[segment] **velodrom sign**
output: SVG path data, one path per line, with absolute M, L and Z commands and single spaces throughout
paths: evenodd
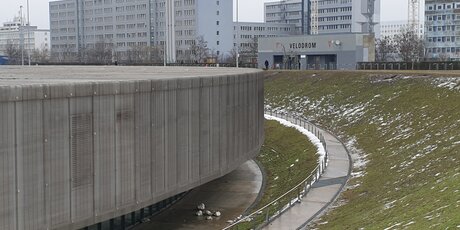
M 291 50 L 292 49 L 315 49 L 317 47 L 317 43 L 315 42 L 301 42 L 299 43 L 290 43 L 289 45 Z

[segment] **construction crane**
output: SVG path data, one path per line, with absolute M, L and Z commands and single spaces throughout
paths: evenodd
M 419 12 L 420 4 L 420 0 L 408 0 L 408 23 L 409 29 L 411 29 L 413 31 L 418 31 L 418 28 L 420 24 Z
M 310 1 L 311 5 L 311 32 L 309 32 L 313 35 L 315 35 L 319 33 L 318 22 L 318 13 L 319 15 L 318 8 L 318 0 L 312 0 Z

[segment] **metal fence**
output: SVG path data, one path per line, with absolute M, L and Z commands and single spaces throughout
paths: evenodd
M 321 142 L 325 151 L 325 155 L 312 172 L 299 183 L 280 196 L 261 208 L 241 218 L 224 229 L 224 230 L 237 229 L 235 230 L 244 229 L 259 229 L 267 225 L 276 218 L 298 203 L 300 203 L 302 198 L 307 195 L 312 186 L 319 178 L 324 171 L 326 166 L 327 166 L 328 156 L 327 146 L 321 131 L 314 125 L 304 119 L 288 114 L 280 114 L 266 110 L 265 114 L 280 118 L 302 127 L 314 134 Z
M 456 61 L 457 62 L 359 62 L 356 66 L 356 70 L 460 70 L 460 62 Z

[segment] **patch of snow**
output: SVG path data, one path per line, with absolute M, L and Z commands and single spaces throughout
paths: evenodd
M 393 225 L 384 229 L 385 230 L 389 230 L 399 226 L 403 224 L 401 223 L 397 223 Z
M 394 207 L 395 206 L 395 202 L 398 200 L 393 200 L 395 201 L 392 201 L 388 203 L 387 202 L 384 206 L 384 210 L 390 209 Z
M 450 77 L 444 77 L 442 78 L 437 78 L 433 79 L 433 83 L 435 86 L 435 87 L 448 89 L 449 90 L 460 90 L 460 78 Z
M 406 227 L 415 223 L 417 222 L 414 221 L 410 221 L 410 222 L 402 226 L 405 227 Z
M 326 153 L 323 145 L 319 139 L 319 138 L 314 135 L 314 134 L 303 127 L 300 126 L 292 123 L 289 121 L 276 117 L 269 115 L 266 114 L 265 117 L 268 120 L 274 120 L 287 127 L 291 127 L 294 128 L 306 136 L 307 136 L 310 141 L 316 146 L 319 157 L 320 163 L 324 158 Z

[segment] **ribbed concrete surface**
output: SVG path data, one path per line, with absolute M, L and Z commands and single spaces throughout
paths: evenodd
M 263 79 L 261 73 L 256 70 L 209 68 L 113 67 L 2 67 L 0 77 L 0 229 L 76 229 L 131 212 L 224 175 L 258 154 L 263 138 Z

